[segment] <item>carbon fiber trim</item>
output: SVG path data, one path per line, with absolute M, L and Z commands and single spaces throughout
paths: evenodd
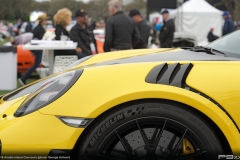
M 182 65 L 180 70 L 178 71 L 176 75 L 172 81 L 170 85 L 183 88 L 186 86 L 185 81 L 187 77 L 193 66 L 190 62 L 189 64 Z
M 159 81 L 158 77 L 162 77 L 163 73 L 167 70 L 168 66 L 165 62 L 164 64 L 159 65 L 153 68 L 149 73 L 146 78 L 146 82 L 151 83 L 157 83 L 157 78 Z
M 176 73 L 181 67 L 179 63 L 177 63 L 175 64 L 169 65 L 168 68 L 161 78 L 159 80 L 157 83 L 160 84 L 164 84 L 169 85 L 170 83 L 170 81 L 171 77 L 175 77 L 176 74 L 173 73 Z
M 193 66 L 191 63 L 180 65 L 182 64 L 177 63 L 169 65 L 166 63 L 156 66 L 150 71 L 145 80 L 148 83 L 161 84 L 174 86 L 182 88 L 186 87 L 185 86 L 185 81 L 187 77 Z

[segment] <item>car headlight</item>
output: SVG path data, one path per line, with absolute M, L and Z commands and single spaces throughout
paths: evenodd
M 81 68 L 80 70 L 76 70 L 65 73 L 52 78 L 44 83 L 26 98 L 26 99 L 21 105 L 15 113 L 14 116 L 19 117 L 33 112 L 51 103 L 60 97 L 72 87 L 78 79 L 82 73 L 83 71 Z

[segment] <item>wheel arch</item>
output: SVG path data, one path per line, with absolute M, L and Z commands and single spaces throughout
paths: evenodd
M 130 101 L 127 101 L 123 103 L 119 104 L 107 110 L 102 113 L 96 118 L 93 120 L 92 124 L 84 130 L 80 137 L 78 139 L 74 147 L 73 152 L 73 156 L 75 152 L 76 153 L 80 142 L 82 138 L 86 136 L 88 134 L 90 126 L 92 125 L 94 125 L 94 123 L 97 123 L 100 118 L 101 120 L 103 116 L 112 110 L 116 110 L 127 105 L 132 105 L 138 103 L 154 102 L 161 103 L 170 103 L 174 105 L 180 105 L 198 113 L 211 127 L 215 132 L 218 137 L 221 141 L 222 146 L 224 149 L 225 153 L 230 155 L 233 154 L 234 151 L 232 151 L 232 144 L 229 143 L 229 137 L 226 137 L 226 132 L 223 132 L 222 129 L 220 129 L 218 125 L 221 123 L 225 123 L 223 122 L 217 122 L 209 118 L 205 113 L 200 110 L 196 109 L 196 107 L 191 106 L 187 104 L 177 101 L 167 99 L 153 98 L 148 98 L 144 99 L 138 99 Z M 236 143 L 234 146 L 237 145 Z

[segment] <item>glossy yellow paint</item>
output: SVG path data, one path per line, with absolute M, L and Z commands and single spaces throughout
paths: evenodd
M 183 49 L 177 48 L 175 49 L 173 48 L 168 49 L 170 48 L 165 49 L 162 48 L 158 49 L 146 49 L 134 50 L 122 51 L 110 52 L 102 54 L 100 54 L 96 56 L 94 56 L 88 60 L 83 62 L 83 63 L 78 65 L 76 68 L 81 66 L 85 66 L 95 64 L 99 62 L 102 62 L 112 60 L 126 58 L 130 57 L 143 55 L 151 53 L 163 53 L 182 50 Z
M 219 107 L 209 100 L 193 92 L 181 88 L 165 85 L 145 83 L 146 76 L 153 67 L 164 62 L 145 62 L 147 63 L 123 64 L 85 68 L 81 78 L 62 96 L 57 100 L 37 111 L 25 116 L 17 118 L 12 115 L 27 96 L 21 97 L 12 101 L 2 102 L 0 105 L 0 116 L 6 113 L 7 117 L 0 119 L 0 138 L 3 144 L 2 153 L 6 155 L 14 152 L 25 155 L 33 153 L 38 154 L 47 155 L 51 149 L 72 149 L 76 141 L 83 131 L 83 129 L 70 127 L 62 123 L 56 116 L 63 116 L 87 118 L 95 118 L 112 108 L 120 104 L 134 100 L 155 98 L 156 99 L 166 99 L 182 103 L 194 108 L 201 112 L 211 119 L 222 131 L 227 139 L 234 153 L 239 153 L 240 145 L 240 134 L 231 119 Z M 209 62 L 200 61 L 196 62 L 191 62 L 194 66 L 185 82 L 193 88 L 198 90 L 212 98 L 220 104 L 229 112 L 240 127 L 239 109 L 240 102 L 239 87 L 240 76 L 234 73 L 234 69 L 240 67 L 240 62 Z M 94 56 L 88 60 L 77 66 L 80 68 L 87 65 L 95 64 L 99 62 L 156 52 L 157 53 L 167 51 L 164 49 L 158 49 L 154 50 L 141 50 L 122 51 Z M 180 49 L 170 49 L 169 51 L 177 51 Z M 184 64 L 190 62 L 180 62 Z M 177 62 L 168 62 L 172 64 Z
M 239 90 L 240 88 L 240 74 L 237 73 L 240 68 L 240 63 L 227 62 L 219 64 L 220 63 L 210 63 L 204 62 L 206 63 L 201 63 L 197 65 L 195 65 L 191 72 L 193 72 L 188 76 L 187 83 L 188 85 L 207 95 L 213 99 L 225 108 L 225 109 L 231 116 L 236 122 L 239 127 L 240 127 L 240 94 Z
M 130 101 L 140 99 L 154 98 L 163 99 L 167 99 L 183 103 L 193 107 L 203 113 L 216 123 L 223 132 L 230 144 L 234 152 L 239 151 L 240 145 L 240 140 L 239 133 L 233 123 L 225 113 L 216 105 L 207 99 L 193 92 L 183 89 L 166 85 L 153 84 L 149 84 L 144 81 L 149 70 L 161 63 L 144 63 L 140 64 L 122 64 L 109 67 L 110 66 L 105 66 L 90 68 L 86 68 L 81 77 L 75 85 L 57 101 L 54 102 L 48 106 L 39 110 L 43 114 L 79 117 L 95 118 L 107 110 L 119 104 Z M 208 62 L 214 65 L 223 65 L 219 62 Z M 191 62 L 194 63 L 194 67 L 205 62 Z M 229 91 L 226 88 L 226 95 Z M 186 83 L 189 83 L 188 78 Z M 191 71 L 190 75 L 194 73 Z
M 159 48 L 161 49 L 141 49 L 133 50 L 121 51 L 117 51 L 113 53 L 111 52 L 102 54 L 98 54 L 93 56 L 89 59 L 74 67 L 65 71 L 64 71 L 54 74 L 51 75 L 42 79 L 35 81 L 14 91 L 14 92 L 20 90 L 33 84 L 48 78 L 53 77 L 57 75 L 61 74 L 67 71 L 76 70 L 74 69 L 80 68 L 86 66 L 92 65 L 100 62 L 113 60 L 125 58 L 135 56 L 139 56 L 151 53 L 160 53 L 173 52 L 181 50 L 183 50 L 179 48 L 175 48 L 165 49 Z M 0 100 L 0 104 L 1 104 L 3 100 L 1 98 Z M 4 96 L 6 96 L 12 93 L 9 93 Z
M 58 119 L 52 115 L 46 115 L 42 114 L 37 111 L 25 116 L 17 118 L 13 116 L 13 114 L 24 99 L 25 98 L 22 98 L 6 102 L 0 105 L 0 109 L 5 108 L 6 110 L 0 113 L 8 114 L 6 118 L 1 118 L 0 123 L 0 137 L 2 144 L 2 155 L 6 155 L 13 156 L 13 154 L 18 156 L 21 155 L 25 156 L 28 155 L 36 155 L 38 156 L 43 155 L 47 156 L 52 149 L 72 149 L 74 146 L 79 136 L 83 132 L 84 128 L 78 128 L 70 127 L 64 124 Z M 12 103 L 11 108 L 6 109 L 10 103 Z

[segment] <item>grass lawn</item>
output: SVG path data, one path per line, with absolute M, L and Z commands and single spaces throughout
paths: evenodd
M 32 77 L 28 79 L 27 84 L 28 84 L 34 81 L 38 80 L 38 78 L 34 76 L 35 77 Z M 10 92 L 12 91 L 4 91 L 0 90 L 0 95 L 2 95 Z M 21 86 L 21 85 L 17 80 L 17 88 L 20 88 Z
M 2 41 L 0 39 L 0 45 L 2 45 L 7 42 L 5 39 Z

